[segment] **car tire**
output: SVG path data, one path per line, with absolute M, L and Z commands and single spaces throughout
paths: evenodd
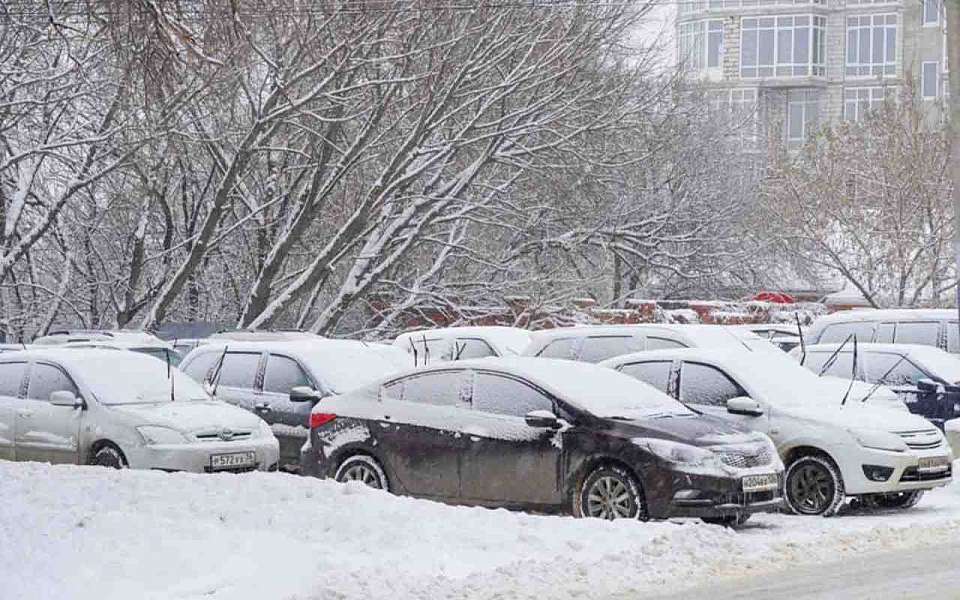
M 369 487 L 389 491 L 389 482 L 383 469 L 376 459 L 370 456 L 361 454 L 348 457 L 337 468 L 334 479 L 339 482 L 343 483 L 354 481 L 361 483 Z
M 635 477 L 625 468 L 614 465 L 606 465 L 595 469 L 584 479 L 575 496 L 573 506 L 573 516 L 580 518 L 599 518 L 610 520 L 625 518 L 629 519 L 644 520 L 648 518 L 642 487 Z
M 845 500 L 845 492 L 842 477 L 838 469 L 830 459 L 819 455 L 804 455 L 791 462 L 785 473 L 783 495 L 787 507 L 793 514 L 828 517 L 835 515 Z
M 120 449 L 112 444 L 108 443 L 101 446 L 94 452 L 89 461 L 89 465 L 118 469 L 123 469 L 129 466 L 125 457 Z
M 719 525 L 727 527 L 737 527 L 741 526 L 747 522 L 751 515 L 749 514 L 737 514 L 739 515 L 734 515 L 719 517 L 703 517 L 702 521 L 709 524 Z

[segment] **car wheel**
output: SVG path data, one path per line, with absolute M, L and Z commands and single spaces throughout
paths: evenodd
M 605 466 L 596 469 L 589 476 L 585 478 L 575 499 L 573 513 L 577 517 L 599 518 L 609 520 L 625 518 L 646 520 L 647 516 L 643 494 L 640 484 L 626 469 L 616 466 Z
M 128 464 L 125 457 L 120 449 L 111 444 L 107 444 L 100 447 L 90 458 L 89 464 L 95 466 L 99 466 L 117 469 L 127 468 Z
M 385 473 L 379 463 L 372 457 L 365 455 L 354 455 L 343 461 L 338 468 L 334 478 L 339 482 L 346 482 L 355 481 L 376 489 L 389 490 L 389 485 Z
M 736 515 L 719 517 L 703 517 L 702 520 L 707 523 L 729 527 L 737 527 L 742 525 L 748 521 L 751 515 L 749 514 L 740 514 Z
M 877 508 L 894 509 L 908 509 L 914 507 L 924 495 L 924 490 L 914 490 L 905 492 L 877 495 L 875 501 Z
M 838 511 L 845 498 L 845 493 L 842 478 L 837 468 L 832 461 L 824 457 L 813 455 L 804 455 L 792 462 L 787 469 L 784 480 L 784 496 L 788 508 L 795 514 L 806 515 L 832 516 Z

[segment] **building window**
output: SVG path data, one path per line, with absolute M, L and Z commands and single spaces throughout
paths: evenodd
M 843 114 L 845 120 L 852 121 L 860 121 L 870 112 L 881 108 L 886 100 L 892 88 L 888 87 L 857 87 L 844 89 L 844 105 Z
M 923 0 L 923 26 L 935 26 L 939 24 L 940 20 L 941 0 Z
M 754 88 L 736 88 L 738 89 L 721 90 L 710 92 L 710 105 L 714 116 L 722 122 L 724 127 L 729 129 L 732 137 L 738 138 L 742 141 L 756 141 L 758 130 L 758 90 Z
M 826 4 L 826 0 L 709 0 L 709 8 L 712 10 L 738 8 L 754 8 L 770 6 L 784 6 L 814 4 L 815 5 L 822 5 Z
M 879 14 L 871 15 L 852 16 L 847 18 L 847 49 L 846 72 L 847 76 L 878 76 L 895 75 L 896 68 L 897 14 Z
M 797 143 L 802 142 L 810 135 L 818 129 L 819 125 L 820 101 L 820 93 L 816 90 L 792 90 L 788 93 L 786 123 L 788 141 Z
M 811 15 L 796 16 L 743 18 L 741 29 L 741 78 L 767 77 L 823 76 L 825 71 L 824 62 L 825 18 Z
M 883 4 L 894 4 L 899 3 L 900 0 L 847 0 L 847 5 L 860 5 Z
M 722 41 L 723 35 L 723 22 L 719 20 L 705 20 L 682 23 L 680 27 L 680 31 L 678 48 L 680 61 L 688 71 L 700 72 L 705 68 L 719 68 L 721 64 Z
M 921 85 L 922 97 L 925 99 L 934 99 L 939 97 L 939 75 L 938 62 L 922 62 L 922 78 Z
M 705 10 L 706 6 L 706 0 L 686 0 L 678 3 L 678 13 L 680 16 L 699 12 Z

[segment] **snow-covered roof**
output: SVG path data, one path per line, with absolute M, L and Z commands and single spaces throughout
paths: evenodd
M 531 332 L 525 329 L 503 326 L 465 326 L 461 327 L 438 328 L 413 331 L 402 333 L 394 340 L 394 345 L 406 349 L 411 338 L 415 341 L 425 336 L 428 340 L 437 339 L 452 339 L 458 337 L 470 337 L 482 339 L 493 345 L 500 354 L 506 353 L 519 354 L 529 345 L 531 338 Z
M 776 348 L 752 332 L 724 325 L 706 324 L 657 324 L 582 326 L 545 330 L 534 332 L 531 348 L 541 347 L 551 340 L 559 338 L 576 337 L 630 335 L 653 335 L 670 333 L 672 338 L 676 338 L 698 347 L 726 347 L 770 350 L 780 352 Z
M 957 320 L 958 312 L 952 309 L 860 309 L 858 310 L 843 311 L 820 317 L 815 321 L 814 326 L 818 328 L 831 323 L 837 323 L 863 321 L 909 321 L 932 320 Z
M 31 343 L 40 346 L 54 346 L 75 343 L 108 343 L 124 348 L 141 346 L 146 347 L 171 347 L 168 343 L 149 333 L 137 330 L 70 330 L 72 331 L 58 332 L 38 338 Z

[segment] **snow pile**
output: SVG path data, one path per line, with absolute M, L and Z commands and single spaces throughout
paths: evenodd
M 213 475 L 167 474 L 0 462 L 0 588 L 2 599 L 206 599 L 489 598 L 600 598 L 616 595 L 631 597 L 694 585 L 708 579 L 783 568 L 806 562 L 842 559 L 846 554 L 953 540 L 960 531 L 960 490 L 957 486 L 929 495 L 914 511 L 820 519 L 771 515 L 758 517 L 739 532 L 696 522 L 605 522 L 457 507 L 397 497 L 365 488 L 279 474 Z

